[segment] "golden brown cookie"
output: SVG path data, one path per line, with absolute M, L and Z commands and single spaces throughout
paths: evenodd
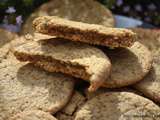
M 144 94 L 149 98 L 155 101 L 160 103 L 160 32 L 159 30 L 155 30 L 143 29 L 138 28 L 133 30 L 136 32 L 137 32 L 139 40 L 139 41 L 151 50 L 153 57 L 153 66 L 150 72 L 143 80 L 138 83 L 134 85 L 135 88 Z
M 8 62 L 13 60 L 12 59 L 10 59 L 2 62 L 0 66 L 0 116 L 0 120 L 8 120 L 8 118 L 22 111 L 33 110 L 40 110 L 52 113 L 55 113 L 64 107 L 68 102 L 72 94 L 74 86 L 74 81 L 76 80 L 69 76 L 58 73 L 49 73 L 42 70 L 34 67 L 33 65 L 29 64 L 16 63 L 16 61 L 12 62 Z M 15 64 L 10 64 L 13 63 Z
M 78 43 L 58 38 L 55 38 L 51 40 L 38 41 L 38 42 L 34 41 L 28 42 L 22 45 L 15 47 L 13 51 L 18 60 L 23 61 L 27 61 L 35 63 L 35 65 L 45 69 L 46 70 L 50 72 L 60 72 L 68 74 L 78 78 L 81 78 L 90 82 L 91 86 L 90 84 L 89 91 L 94 91 L 102 85 L 109 75 L 110 74 L 111 66 L 110 60 L 108 58 L 102 51 L 97 48 L 94 47 L 83 43 Z
M 41 33 L 59 37 L 68 39 L 74 41 L 79 41 L 92 44 L 105 46 L 114 47 L 128 47 L 132 45 L 136 38 L 136 34 L 130 30 L 126 29 L 118 28 L 111 28 L 105 27 L 101 25 L 91 24 L 73 21 L 65 19 L 60 18 L 55 16 L 43 16 L 36 18 L 33 22 L 33 26 L 36 31 Z
M 159 114 L 160 112 L 160 107 L 148 99 L 131 92 L 107 92 L 102 94 L 101 94 L 87 101 L 80 109 L 77 113 L 75 119 L 73 120 L 143 120 L 159 120 L 160 118 Z
M 152 58 L 151 52 L 148 50 L 149 49 L 139 42 L 135 42 L 133 46 L 129 48 L 122 48 L 111 50 L 104 48 L 103 50 L 108 56 L 111 61 L 112 65 L 111 73 L 109 77 L 106 81 L 104 85 L 104 87 L 111 88 L 117 88 L 126 86 L 131 85 L 143 79 L 147 74 L 150 70 L 152 66 Z

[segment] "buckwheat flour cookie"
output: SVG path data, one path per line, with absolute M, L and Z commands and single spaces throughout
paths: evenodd
M 3 29 L 0 29 L 0 61 L 1 61 L 6 58 L 10 48 L 10 42 L 16 38 L 18 37 L 16 33 L 13 33 Z
M 149 98 L 155 101 L 160 103 L 160 31 L 156 30 L 142 29 L 135 29 L 135 32 L 137 32 L 139 38 L 141 43 L 145 45 L 151 50 L 153 57 L 153 66 L 150 72 L 143 80 L 138 83 L 134 85 L 135 88 L 143 93 Z
M 52 114 L 55 113 L 61 109 L 66 105 L 70 98 L 71 97 L 74 86 L 74 82 L 73 78 L 66 75 L 55 73 L 49 73 L 37 68 L 33 67 L 33 65 L 29 64 L 26 65 L 21 63 L 17 64 L 8 64 L 8 59 L 7 61 L 6 59 L 7 63 L 3 62 L 3 66 L 1 67 L 0 68 L 0 114 L 0 120 L 8 120 L 8 118 L 22 111 L 35 110 L 40 110 L 52 113 Z
M 130 30 L 121 28 L 111 28 L 105 27 L 101 25 L 84 23 L 80 22 L 73 21 L 65 19 L 60 18 L 55 16 L 43 16 L 36 18 L 33 22 L 33 26 L 36 31 L 41 33 L 59 37 L 68 39 L 74 41 L 79 41 L 92 44 L 105 46 L 116 47 L 128 47 L 132 45 L 136 38 L 136 34 Z
M 50 72 L 60 72 L 68 74 L 78 78 L 81 78 L 85 80 L 90 82 L 90 86 L 89 89 L 90 91 L 94 91 L 102 85 L 109 75 L 110 73 L 111 65 L 110 61 L 106 55 L 100 50 L 99 49 L 92 46 L 86 44 L 73 42 L 58 38 L 56 38 L 52 40 L 37 41 L 39 42 L 32 41 L 22 45 L 15 47 L 13 51 L 18 60 L 23 61 L 29 61 L 35 63 L 37 67 L 38 66 Z
M 32 111 L 25 111 L 17 114 L 10 119 L 11 120 L 57 120 L 55 117 L 50 114 L 49 113 L 38 110 L 32 110 L 34 111 L 30 110 Z
M 111 61 L 112 65 L 111 73 L 108 79 L 107 81 L 106 79 L 104 86 L 108 88 L 117 88 L 127 86 L 135 83 L 143 79 L 145 75 L 149 72 L 152 66 L 152 57 L 151 53 L 144 45 L 139 42 L 135 42 L 133 46 L 129 48 L 122 48 L 111 50 L 104 48 L 103 50 L 108 56 Z
M 77 91 L 76 90 L 68 104 L 60 111 L 55 114 L 57 115 L 55 115 L 58 120 L 74 120 L 76 113 L 81 106 L 86 102 L 86 98 Z
M 96 1 L 94 0 L 52 0 L 48 2 L 39 7 L 36 11 L 31 14 L 24 24 L 22 29 L 22 33 L 24 34 L 29 33 L 33 33 L 32 22 L 36 17 L 47 15 L 50 16 L 57 16 L 71 20 L 79 21 L 94 24 L 99 24 L 103 25 L 107 27 L 114 27 L 115 23 L 114 17 L 113 16 L 110 10 L 105 7 Z
M 103 94 L 101 94 L 99 95 L 90 100 L 87 101 L 80 109 L 77 113 L 75 119 L 76 120 L 119 120 L 153 120 L 157 119 L 156 120 L 160 119 L 160 107 L 148 99 L 131 92 L 107 92 Z

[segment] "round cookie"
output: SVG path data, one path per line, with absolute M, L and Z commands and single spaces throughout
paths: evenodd
M 110 60 L 108 58 L 103 52 L 95 47 L 85 44 L 77 42 L 73 42 L 65 40 L 66 39 L 54 38 L 56 39 L 40 41 L 36 42 L 37 41 L 31 41 L 16 47 L 12 50 L 17 59 L 23 62 L 24 62 L 28 61 L 34 63 L 36 67 L 37 66 L 44 69 L 45 70 L 51 72 L 59 72 L 67 74 L 88 81 L 90 84 L 89 89 L 90 91 L 94 91 L 98 89 L 102 85 L 109 75 L 110 74 L 111 66 Z
M 155 101 L 156 102 L 160 103 L 160 31 L 156 30 L 142 29 L 134 29 L 135 32 L 137 32 L 139 38 L 141 43 L 148 47 L 151 51 L 153 56 L 153 66 L 150 72 L 143 80 L 138 83 L 134 85 L 134 87 L 145 95 L 149 98 Z
M 38 110 L 35 110 L 31 111 L 25 111 L 17 114 L 10 119 L 11 120 L 57 120 L 55 117 L 50 114 L 49 113 Z
M 24 34 L 29 33 L 33 33 L 32 24 L 32 22 L 36 17 L 41 16 L 47 15 L 52 16 L 57 16 L 71 20 L 79 21 L 89 23 L 100 24 L 109 27 L 114 27 L 115 22 L 112 13 L 105 7 L 96 1 L 92 0 L 52 0 L 49 2 L 44 4 L 38 9 L 28 18 L 23 27 L 22 32 Z
M 159 48 L 160 50 L 160 30 L 149 29 L 137 28 L 133 28 L 135 29 L 130 29 L 137 34 L 137 40 L 148 48 L 152 53 L 153 54 L 157 52 L 158 50 Z
M 151 68 L 152 64 L 152 57 L 151 53 L 144 45 L 139 42 L 135 42 L 134 45 L 129 48 L 125 49 L 126 48 L 122 48 L 111 50 L 105 48 L 105 49 L 102 50 L 107 54 L 111 61 L 112 65 L 111 75 L 110 75 L 108 79 L 103 86 L 107 88 L 117 88 L 127 86 L 135 83 L 143 79 L 146 74 L 148 73 Z
M 9 60 L 7 60 L 2 63 L 0 70 L 0 119 L 5 120 L 7 120 L 9 116 L 10 117 L 22 111 L 29 110 L 35 110 L 40 109 L 38 110 L 46 111 L 51 113 L 55 113 L 65 106 L 71 97 L 74 86 L 74 82 L 73 78 L 66 75 L 55 73 L 49 73 L 37 68 L 33 67 L 33 65 L 29 64 L 25 64 L 13 62 L 15 64 L 10 64 Z
M 1 61 L 6 58 L 10 48 L 10 41 L 11 41 L 18 37 L 16 33 L 13 33 L 3 29 L 0 29 L 0 61 Z
M 76 113 L 81 106 L 85 103 L 86 99 L 86 98 L 77 91 L 76 90 L 68 104 L 60 111 L 55 114 L 57 115 L 55 115 L 58 120 L 74 120 Z
M 86 102 L 77 113 L 75 119 L 76 120 L 119 120 L 153 120 L 157 119 L 158 120 L 160 117 L 159 112 L 160 114 L 160 107 L 151 101 L 134 93 L 130 92 L 107 92 L 103 94 L 101 94 Z

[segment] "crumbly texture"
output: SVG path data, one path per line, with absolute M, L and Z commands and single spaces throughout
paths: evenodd
M 68 102 L 72 94 L 74 86 L 74 80 L 73 78 L 66 75 L 55 73 L 49 73 L 37 68 L 33 67 L 33 65 L 29 64 L 21 63 L 14 61 L 13 63 L 12 59 L 11 59 L 4 61 L 0 66 L 0 116 L 0 120 L 8 120 L 8 118 L 22 111 L 33 110 L 40 110 L 52 113 L 54 114 L 55 113 L 64 107 Z
M 0 61 L 1 63 L 3 59 L 6 59 L 10 49 L 10 42 L 18 37 L 18 35 L 14 33 L 7 31 L 3 29 L 0 29 Z
M 64 73 L 69 74 L 75 77 L 81 78 L 90 82 L 91 86 L 89 88 L 90 91 L 94 91 L 102 85 L 109 75 L 110 74 L 111 66 L 110 60 L 108 58 L 102 51 L 97 48 L 90 46 L 86 44 L 73 42 L 58 38 L 56 38 L 52 40 L 37 41 L 39 42 L 32 41 L 14 48 L 13 52 L 16 57 L 21 61 L 29 61 L 35 63 L 37 67 L 38 66 L 50 72 L 60 72 Z
M 103 94 L 101 94 L 86 102 L 77 113 L 75 119 L 76 120 L 119 120 L 156 120 L 160 119 L 159 112 L 160 114 L 160 107 L 151 101 L 143 97 L 131 92 L 107 92 Z
M 43 16 L 36 18 L 33 22 L 33 26 L 37 32 L 43 33 L 44 34 L 53 35 L 59 37 L 68 39 L 74 41 L 79 41 L 87 43 L 105 46 L 114 47 L 128 47 L 132 45 L 136 38 L 136 34 L 130 30 L 119 28 L 108 28 L 101 25 L 91 24 L 83 23 L 60 18 L 55 16 Z
M 55 114 L 57 115 L 55 115 L 58 120 L 74 120 L 76 113 L 85 102 L 86 100 L 86 98 L 77 91 L 76 90 L 68 104 L 60 111 Z
M 105 48 L 103 50 L 108 56 L 110 58 L 112 65 L 111 73 L 109 77 L 106 81 L 104 85 L 104 87 L 111 88 L 117 88 L 126 86 L 131 85 L 143 79 L 145 75 L 149 72 L 152 66 L 152 62 L 153 58 L 150 51 L 142 44 L 139 42 L 135 42 L 133 46 L 130 48 L 124 49 L 124 48 L 112 50 L 109 50 Z
M 153 57 L 153 66 L 149 74 L 141 81 L 135 85 L 134 86 L 135 88 L 143 93 L 149 98 L 155 101 L 160 103 L 160 31 L 158 30 L 141 29 L 134 29 L 135 32 L 137 32 L 140 42 L 150 49 L 152 53 Z
M 22 34 L 31 33 L 35 32 L 34 31 L 32 27 L 32 21 L 37 17 L 46 15 L 51 16 L 58 16 L 66 19 L 78 21 L 94 24 L 99 24 L 103 25 L 107 27 L 113 27 L 115 26 L 115 22 L 114 17 L 109 9 L 102 5 L 98 2 L 94 0 L 52 0 L 44 4 L 34 12 L 28 18 L 24 24 L 22 28 Z M 62 4 L 63 2 L 63 6 Z
M 9 119 L 12 120 L 57 120 L 55 117 L 50 114 L 49 113 L 38 110 L 32 110 L 30 111 L 25 111 L 17 114 L 11 118 Z

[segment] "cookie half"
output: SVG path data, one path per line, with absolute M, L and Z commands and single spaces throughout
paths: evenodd
M 14 48 L 13 52 L 17 59 L 21 61 L 27 61 L 35 63 L 35 65 L 45 69 L 46 70 L 50 72 L 60 72 L 68 74 L 78 78 L 81 78 L 90 82 L 91 86 L 90 84 L 89 91 L 94 91 L 102 85 L 109 75 L 110 74 L 111 66 L 110 60 L 108 58 L 102 51 L 97 48 L 90 46 L 86 44 L 73 42 L 58 38 L 55 38 L 55 39 L 40 41 L 37 42 L 33 41 L 27 43 Z
M 30 64 L 26 64 L 18 63 L 17 65 L 15 61 L 14 64 L 9 64 L 8 60 L 5 62 L 3 62 L 0 68 L 0 119 L 2 120 L 6 120 L 10 117 L 22 111 L 33 110 L 40 110 L 52 113 L 55 113 L 61 109 L 66 105 L 70 98 L 72 94 L 74 86 L 74 82 L 75 80 L 73 78 L 66 75 L 55 73 L 49 73 L 34 67 Z
M 135 32 L 137 32 L 140 42 L 150 49 L 152 53 L 153 57 L 153 66 L 150 72 L 143 80 L 138 83 L 134 85 L 134 87 L 145 95 L 149 98 L 155 101 L 160 103 L 160 31 L 158 30 L 141 29 L 140 28 L 138 29 L 134 29 Z
M 57 120 L 55 117 L 50 114 L 49 113 L 38 110 L 32 110 L 30 111 L 24 111 L 20 113 L 17 114 L 10 119 L 11 120 Z
M 107 27 L 113 27 L 115 26 L 115 22 L 114 17 L 109 9 L 107 9 L 107 8 L 96 1 L 94 0 L 52 0 L 46 3 L 45 3 L 41 6 L 34 12 L 28 18 L 24 24 L 22 29 L 22 33 L 24 34 L 29 33 L 33 33 L 32 22 L 36 17 L 47 15 L 50 16 L 57 16 L 71 20 L 79 21 L 94 24 L 99 24 L 103 25 Z M 63 2 L 63 6 L 62 4 Z
M 68 39 L 74 41 L 79 41 L 92 44 L 105 46 L 114 47 L 128 47 L 132 45 L 136 38 L 136 34 L 130 30 L 126 29 L 118 28 L 111 28 L 105 27 L 101 25 L 91 24 L 73 21 L 61 18 L 54 16 L 43 16 L 36 18 L 33 22 L 33 26 L 36 31 L 41 33 L 59 37 Z
M 145 119 L 152 120 L 159 119 L 160 117 L 159 115 L 160 111 L 160 107 L 151 101 L 143 97 L 131 92 L 107 92 L 103 94 L 101 94 L 86 102 L 77 113 L 75 119 L 76 120 L 118 120 L 140 120 Z
M 122 48 L 111 50 L 104 48 L 103 50 L 108 56 L 111 61 L 112 65 L 111 73 L 108 79 L 108 80 L 105 81 L 104 87 L 111 88 L 117 88 L 126 86 L 131 85 L 143 79 L 147 74 L 150 70 L 152 66 L 152 58 L 151 52 L 148 50 L 149 49 L 139 42 L 135 42 L 133 46 L 129 48 Z

